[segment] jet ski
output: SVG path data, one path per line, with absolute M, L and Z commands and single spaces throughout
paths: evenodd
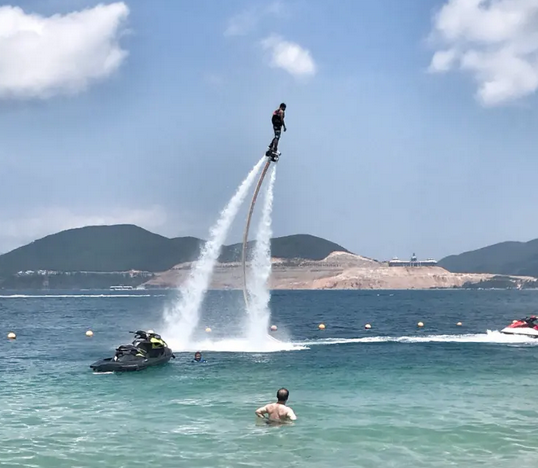
M 129 333 L 134 333 L 135 337 L 131 345 L 121 345 L 116 349 L 113 357 L 102 359 L 91 364 L 90 367 L 94 372 L 108 372 L 137 371 L 142 370 L 148 367 L 163 364 L 175 357 L 165 341 L 157 334 L 152 331 L 139 331 Z
M 538 317 L 533 315 L 532 316 L 523 318 L 524 319 L 515 320 L 508 326 L 501 330 L 501 333 L 507 334 L 528 336 L 538 338 Z

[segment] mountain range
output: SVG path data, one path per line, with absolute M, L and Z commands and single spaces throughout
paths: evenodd
M 0 289 L 101 289 L 116 285 L 132 286 L 171 287 L 183 281 L 192 264 L 199 256 L 204 240 L 194 237 L 167 238 L 131 224 L 107 226 L 93 226 L 71 229 L 44 237 L 0 256 Z M 463 287 L 536 287 L 538 282 L 538 239 L 527 242 L 505 242 L 441 259 L 436 267 L 390 267 L 387 263 L 354 254 L 338 244 L 319 237 L 305 234 L 271 238 L 271 254 L 274 260 L 273 283 L 277 288 L 289 289 L 332 288 L 340 289 Z M 238 263 L 241 259 L 242 243 L 222 246 L 216 273 L 215 287 L 239 287 L 241 274 Z
M 538 238 L 527 242 L 506 241 L 475 250 L 462 253 L 458 255 L 450 255 L 440 260 L 438 264 L 444 268 L 451 272 L 464 273 L 493 273 L 497 274 L 531 276 L 538 277 Z
M 12 275 L 20 271 L 35 270 L 44 270 L 76 272 L 116 272 L 134 270 L 153 272 L 160 272 L 168 270 L 177 264 L 195 261 L 198 257 L 204 240 L 193 237 L 185 237 L 169 238 L 156 234 L 134 225 L 113 225 L 111 226 L 90 226 L 63 231 L 37 240 L 0 256 L 0 277 Z M 304 234 L 299 234 L 271 239 L 271 251 L 273 256 L 285 259 L 300 258 L 312 260 L 321 260 L 334 251 L 349 252 L 342 246 L 321 238 Z M 222 248 L 219 262 L 230 262 L 239 261 L 241 257 L 242 244 L 232 244 Z

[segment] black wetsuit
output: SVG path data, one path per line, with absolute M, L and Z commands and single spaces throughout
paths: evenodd
M 282 128 L 284 124 L 284 118 L 285 114 L 284 110 L 279 108 L 273 112 L 272 118 L 272 122 L 274 131 L 274 137 L 269 147 L 273 152 L 278 152 L 278 144 L 281 134 Z

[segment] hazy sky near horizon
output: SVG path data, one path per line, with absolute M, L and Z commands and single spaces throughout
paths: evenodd
M 154 0 L 148 1 L 26 0 L 0 3 L 0 200 L 0 253 L 63 229 L 93 224 L 133 223 L 163 235 L 208 237 L 208 231 L 241 181 L 262 155 L 273 135 L 269 116 L 282 100 L 287 103 L 287 132 L 282 135 L 275 192 L 273 235 L 307 233 L 327 238 L 359 254 L 380 259 L 416 255 L 437 258 L 507 240 L 537 239 L 536 176 L 538 169 L 538 61 L 538 0 L 384 0 L 372 1 L 242 0 L 214 1 Z M 226 242 L 240 242 L 246 206 Z

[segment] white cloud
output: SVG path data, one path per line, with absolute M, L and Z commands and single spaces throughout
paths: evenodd
M 258 21 L 258 17 L 254 10 L 246 10 L 236 15 L 229 19 L 227 28 L 224 33 L 225 36 L 234 36 L 245 35 L 252 31 L 256 26 Z
M 21 8 L 13 6 L 0 6 L 0 97 L 25 98 L 45 98 L 62 94 L 73 94 L 86 90 L 90 83 L 107 77 L 117 70 L 127 56 L 127 52 L 121 48 L 118 42 L 122 25 L 129 13 L 129 9 L 123 2 L 119 2 L 74 12 L 64 15 L 55 15 L 48 17 L 25 13 Z
M 148 208 L 114 208 L 107 210 L 99 210 L 99 214 L 90 212 L 75 212 L 69 209 L 60 207 L 49 208 L 21 217 L 10 218 L 5 214 L 0 216 L 2 220 L 2 227 L 0 231 L 0 253 L 4 253 L 15 248 L 48 235 L 69 229 L 93 225 L 133 224 L 154 232 L 160 231 L 166 224 L 168 220 L 166 211 L 161 206 L 155 206 Z
M 310 51 L 302 47 L 298 44 L 291 42 L 285 40 L 279 36 L 273 35 L 262 41 L 263 48 L 269 52 L 269 66 L 276 68 L 280 68 L 286 71 L 295 77 L 308 76 L 314 75 L 317 72 L 315 63 L 311 55 Z
M 538 89 L 538 0 L 449 0 L 439 11 L 434 20 L 433 38 L 441 48 L 433 56 L 430 66 L 431 72 L 445 72 L 455 68 L 472 74 L 478 84 L 477 98 L 485 106 L 501 105 L 533 93 Z
M 224 33 L 225 36 L 237 36 L 246 35 L 256 29 L 261 20 L 268 15 L 273 15 L 277 16 L 281 15 L 283 11 L 281 1 L 274 1 L 262 8 L 262 7 L 258 5 L 250 7 L 235 15 L 228 20 L 228 23 Z

